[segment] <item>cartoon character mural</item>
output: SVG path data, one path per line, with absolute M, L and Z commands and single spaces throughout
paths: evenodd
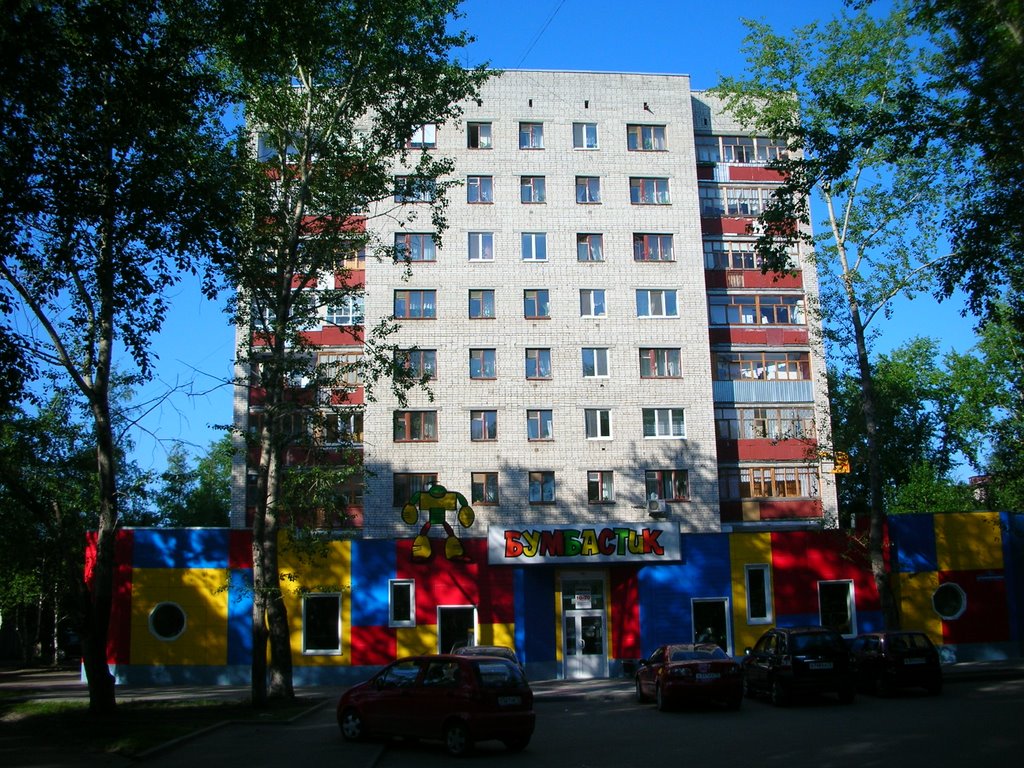
M 447 518 L 448 512 L 455 512 L 455 518 L 461 527 L 469 528 L 475 520 L 475 512 L 461 493 L 450 491 L 440 484 L 435 484 L 425 490 L 415 493 L 402 509 L 402 520 L 409 525 L 414 525 L 419 521 L 421 513 L 427 518 L 412 544 L 412 560 L 418 562 L 424 562 L 430 559 L 433 553 L 428 533 L 433 525 L 442 525 L 447 535 L 445 542 L 445 556 L 449 561 L 470 562 L 471 558 L 466 553 L 462 543 Z

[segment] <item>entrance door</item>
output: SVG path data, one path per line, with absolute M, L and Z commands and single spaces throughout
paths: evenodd
M 694 642 L 712 642 L 716 644 L 729 654 L 730 650 L 730 631 L 728 601 L 725 597 L 711 599 L 692 599 L 692 607 Z
M 605 615 L 603 610 L 574 610 L 566 613 L 564 617 L 565 667 L 565 679 L 586 679 L 608 677 L 608 668 L 606 646 Z
M 472 606 L 438 606 L 437 610 L 438 614 L 438 653 L 449 653 L 456 647 L 475 644 L 476 609 Z
M 604 574 L 600 572 L 580 571 L 576 572 L 563 572 L 561 576 L 564 674 L 566 679 L 583 679 L 608 677 L 607 629 Z

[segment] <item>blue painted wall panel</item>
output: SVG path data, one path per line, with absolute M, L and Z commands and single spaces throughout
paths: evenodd
M 228 568 L 229 539 L 230 531 L 226 529 L 176 529 L 172 530 L 150 529 L 135 529 L 133 533 L 133 566 L 137 568 Z
M 896 571 L 908 573 L 938 571 L 933 515 L 889 515 L 888 522 L 890 535 L 893 540 L 897 554 L 895 565 Z
M 252 660 L 252 569 L 231 570 L 228 601 L 227 652 L 227 665 L 251 664 Z
M 351 542 L 351 619 L 353 626 L 389 626 L 389 581 L 395 577 L 397 566 L 397 556 L 395 542 L 388 540 L 362 540 Z

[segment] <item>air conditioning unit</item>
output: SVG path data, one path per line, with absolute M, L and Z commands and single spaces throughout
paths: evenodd
M 648 501 L 648 511 L 650 516 L 656 518 L 662 518 L 666 517 L 669 511 L 669 507 L 666 501 L 658 499 L 652 499 Z

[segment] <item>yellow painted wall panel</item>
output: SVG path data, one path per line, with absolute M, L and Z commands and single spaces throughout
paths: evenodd
M 897 587 L 901 598 L 901 625 L 904 629 L 925 631 L 934 643 L 943 644 L 942 620 L 934 610 L 931 600 L 933 594 L 939 585 L 939 576 L 937 572 L 916 573 L 898 573 Z
M 745 571 L 746 565 L 757 564 L 772 565 L 771 533 L 742 533 L 729 535 L 731 565 L 729 569 L 733 586 L 732 619 L 734 642 L 733 652 L 738 655 L 743 653 L 744 649 L 752 646 L 761 635 L 772 624 L 749 624 L 747 617 L 747 601 Z M 774 604 L 771 608 L 774 617 Z
M 477 644 L 482 645 L 490 645 L 503 646 L 514 648 L 514 624 L 510 623 L 496 623 L 494 624 L 480 624 L 478 627 L 478 637 Z
M 1002 536 L 999 513 L 965 513 L 961 514 L 938 514 L 934 516 L 937 562 L 939 570 L 1003 569 Z
M 396 645 L 398 657 L 413 655 L 437 653 L 437 625 L 431 624 L 408 628 L 397 628 L 396 633 Z
M 309 543 L 293 543 L 286 532 L 279 537 L 279 567 L 282 578 L 283 597 L 288 616 L 293 664 L 297 666 L 344 666 L 350 664 L 350 657 L 346 650 L 350 648 L 351 630 L 350 624 L 351 612 L 351 543 L 347 541 L 332 541 Z M 325 653 L 307 654 L 303 652 L 303 597 L 307 592 L 341 594 L 341 654 Z
M 155 569 L 145 568 L 133 570 L 133 587 L 131 615 L 131 658 L 141 663 L 171 665 L 210 665 L 225 664 L 227 657 L 227 591 L 222 589 L 227 584 L 228 571 L 224 569 Z M 180 607 L 185 616 L 185 629 L 180 636 L 172 640 L 161 640 L 150 631 L 149 616 L 160 603 L 173 603 Z

